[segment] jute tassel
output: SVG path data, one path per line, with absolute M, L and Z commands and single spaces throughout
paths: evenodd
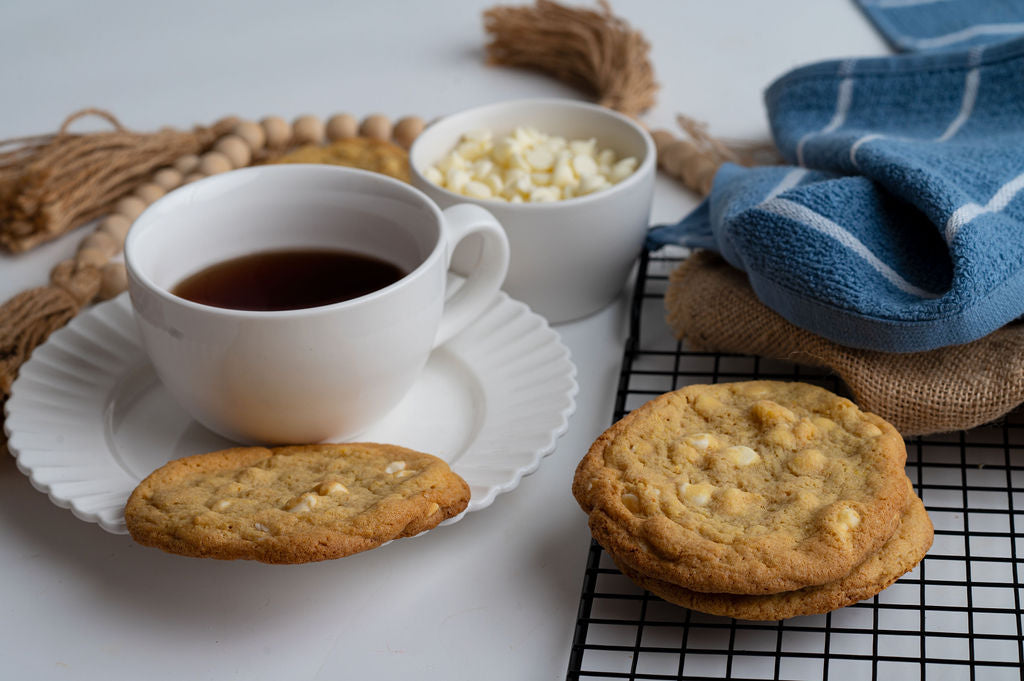
M 12 251 L 22 251 L 55 237 L 81 223 L 111 211 L 115 202 L 138 186 L 154 169 L 167 165 L 182 156 L 206 150 L 219 137 L 232 129 L 236 121 L 232 117 L 189 132 L 166 129 L 148 135 L 126 131 L 111 115 L 101 111 L 84 110 L 68 118 L 57 134 L 2 142 L 0 146 L 16 147 L 0 155 L 0 243 Z M 113 241 L 92 236 L 92 243 L 84 242 L 75 257 L 59 263 L 51 273 L 49 284 L 19 293 L 0 306 L 0 403 L 8 396 L 19 368 L 35 347 L 72 318 L 100 293 L 105 260 L 95 246 L 111 248 Z M 105 118 L 117 128 L 114 132 L 72 135 L 66 129 L 74 120 L 91 113 Z
M 649 58 L 649 44 L 641 33 L 632 29 L 621 19 L 614 16 L 606 0 L 599 0 L 601 11 L 568 7 L 549 0 L 537 0 L 536 5 L 516 7 L 498 6 L 484 12 L 485 29 L 493 38 L 486 48 L 489 63 L 501 65 L 534 68 L 597 95 L 600 104 L 634 117 L 654 105 L 658 87 Z M 689 189 L 703 195 L 709 194 L 714 175 L 723 162 L 753 165 L 778 162 L 773 145 L 720 140 L 708 134 L 706 126 L 691 118 L 679 115 L 678 122 L 686 136 L 680 137 L 664 129 L 652 133 L 657 147 L 659 166 Z
M 678 115 L 677 121 L 687 137 L 676 137 L 672 132 L 665 130 L 656 130 L 652 134 L 657 150 L 659 168 L 677 179 L 689 189 L 705 196 L 710 192 L 715 173 L 723 163 L 730 162 L 747 166 L 772 164 L 780 162 L 774 146 L 769 142 L 761 143 L 720 140 L 708 134 L 706 125 L 686 116 Z
M 486 48 L 488 61 L 493 64 L 537 69 L 596 95 L 600 104 L 634 117 L 653 106 L 658 88 L 649 58 L 650 45 L 639 31 L 632 30 L 626 22 L 613 15 L 607 0 L 599 0 L 601 11 L 568 7 L 549 0 L 537 0 L 536 5 L 519 7 L 497 6 L 484 12 L 484 28 L 492 37 Z
M 94 109 L 85 109 L 69 116 L 56 134 L 0 141 L 0 164 L 0 247 L 12 252 L 21 252 L 57 237 L 73 228 L 109 212 L 116 200 L 128 193 L 156 168 L 168 164 L 183 155 L 202 151 L 234 125 L 234 119 L 226 119 L 208 127 L 197 127 L 190 132 L 166 128 L 154 133 L 138 133 L 127 130 L 109 113 Z M 72 123 L 88 116 L 98 116 L 108 121 L 116 129 L 108 132 L 73 134 L 68 131 Z

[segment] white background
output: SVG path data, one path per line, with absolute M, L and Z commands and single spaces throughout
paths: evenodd
M 589 538 L 585 519 L 568 492 L 573 468 L 591 442 L 610 421 L 626 320 L 625 298 L 589 319 L 558 327 L 579 369 L 578 409 L 557 449 L 536 472 L 486 510 L 419 538 L 337 561 L 296 567 L 205 561 L 166 555 L 77 520 L 31 487 L 8 456 L 0 462 L 0 679 L 562 679 L 565 674 Z M 228 113 L 251 117 L 338 113 L 436 116 L 497 100 L 548 95 L 583 97 L 544 76 L 484 65 L 481 13 L 488 0 L 341 2 L 138 2 L 25 1 L 0 3 L 0 138 L 53 131 L 68 113 L 89 105 L 110 110 L 128 127 L 140 130 L 208 123 Z M 676 111 L 710 122 L 715 134 L 755 139 L 767 136 L 760 92 L 774 77 L 795 66 L 820 59 L 886 53 L 886 46 L 848 0 L 618 0 L 616 10 L 647 35 L 661 89 L 657 107 L 644 118 L 651 127 L 671 127 Z M 46 280 L 49 267 L 73 252 L 81 231 L 24 256 L 0 256 L 0 300 Z M 675 221 L 696 202 L 670 180 L 660 178 L 652 216 L 654 222 Z

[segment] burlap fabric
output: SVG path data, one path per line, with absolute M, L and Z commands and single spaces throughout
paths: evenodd
M 757 299 L 744 274 L 710 252 L 697 251 L 671 274 L 666 300 L 667 321 L 677 336 L 696 350 L 758 355 L 832 369 L 849 387 L 858 405 L 887 419 L 905 436 L 966 429 L 997 419 L 1024 402 L 1024 325 L 1014 323 L 972 343 L 919 353 L 897 354 L 847 348 L 815 335 L 788 322 Z

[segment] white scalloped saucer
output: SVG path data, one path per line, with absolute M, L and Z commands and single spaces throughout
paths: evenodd
M 234 444 L 193 421 L 164 390 L 141 349 L 127 293 L 85 311 L 41 345 L 21 369 L 5 409 L 8 446 L 22 472 L 56 504 L 112 533 L 126 533 L 122 507 L 140 480 L 170 459 L 229 447 Z M 497 495 L 515 489 L 523 475 L 536 471 L 542 457 L 552 452 L 575 407 L 576 373 L 567 349 L 544 319 L 502 292 L 485 313 L 453 340 L 433 353 L 416 384 L 397 407 L 358 439 L 397 444 L 440 456 L 469 483 L 472 492 L 467 513 L 488 507 Z

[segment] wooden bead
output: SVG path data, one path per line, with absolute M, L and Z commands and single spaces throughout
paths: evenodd
M 288 145 L 291 139 L 291 127 L 283 118 L 275 116 L 263 118 L 260 124 L 265 134 L 265 143 L 268 148 L 273 149 L 281 149 Z
M 101 282 L 98 295 L 101 300 L 111 299 L 127 289 L 127 276 L 124 264 L 118 262 L 116 263 L 107 263 L 101 269 Z
M 78 249 L 79 252 L 86 250 L 96 250 L 101 252 L 109 258 L 120 250 L 120 244 L 116 242 L 112 236 L 102 231 L 96 231 L 88 236 L 79 244 Z
M 107 263 L 109 256 L 99 250 L 90 248 L 81 250 L 76 254 L 76 271 L 86 267 L 100 267 Z
M 155 173 L 153 177 L 153 183 L 157 185 L 165 191 L 169 191 L 181 185 L 183 178 L 184 172 L 174 168 L 162 168 Z M 196 157 L 196 168 L 198 165 L 198 157 Z M 187 172 L 192 172 L 194 168 Z
M 183 175 L 193 172 L 199 166 L 199 157 L 194 154 L 190 154 L 181 157 L 174 162 L 173 168 Z
M 198 172 L 206 176 L 210 176 L 228 171 L 232 169 L 232 164 L 229 158 L 221 152 L 217 151 L 209 151 L 202 155 L 198 169 Z
M 323 123 L 318 117 L 311 115 L 304 115 L 295 119 L 292 125 L 292 133 L 295 144 L 320 144 L 324 141 L 325 135 L 325 128 Z
M 216 121 L 214 125 L 218 127 L 232 128 L 242 121 L 242 119 L 235 115 L 228 115 Z
M 266 133 L 261 125 L 252 121 L 241 121 L 235 128 L 233 132 L 245 142 L 251 151 L 258 151 L 262 149 L 266 143 Z
M 112 214 L 105 217 L 98 229 L 99 233 L 104 233 L 110 236 L 120 250 L 132 223 L 127 217 L 117 214 Z
M 388 117 L 381 114 L 372 114 L 364 119 L 360 125 L 359 132 L 361 136 L 378 140 L 387 141 L 391 139 L 392 131 L 392 125 Z
M 134 194 L 148 203 L 152 203 L 166 194 L 165 188 L 160 184 L 153 182 L 140 185 L 134 192 Z M 176 174 L 180 179 L 180 173 L 172 169 L 165 169 Z
M 422 132 L 425 127 L 425 123 L 422 118 L 415 116 L 407 116 L 400 119 L 394 126 L 393 135 L 396 142 L 405 149 L 409 149 L 415 140 Z
M 203 179 L 207 176 L 200 172 L 196 172 L 186 176 L 183 181 L 183 184 L 188 184 L 195 181 Z
M 115 205 L 114 212 L 124 216 L 130 220 L 133 221 L 144 211 L 148 204 L 142 199 L 136 196 L 127 196 L 117 201 Z
M 224 154 L 229 160 L 233 168 L 242 168 L 248 166 L 252 157 L 252 153 L 248 144 L 239 136 L 232 134 L 223 137 L 217 141 L 214 146 L 214 150 Z
M 326 127 L 326 134 L 329 141 L 336 141 L 356 137 L 358 134 L 358 122 L 356 118 L 350 114 L 336 114 L 328 119 Z

